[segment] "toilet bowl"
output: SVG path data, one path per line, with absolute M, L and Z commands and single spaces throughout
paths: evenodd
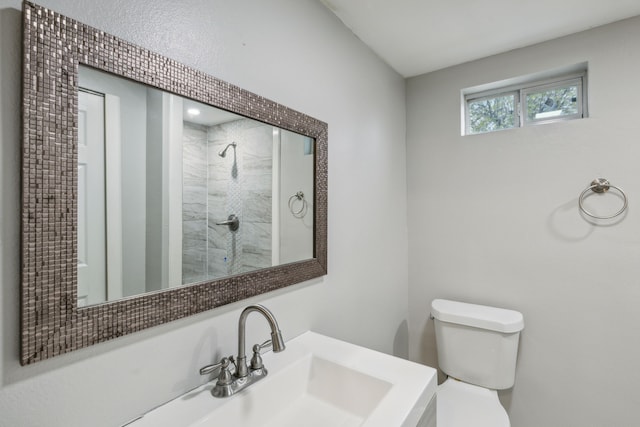
M 517 353 L 520 331 L 524 328 L 523 315 L 516 311 L 446 300 L 439 299 L 432 301 L 431 314 L 434 320 L 439 366 L 448 377 L 446 381 L 439 386 L 437 393 L 437 427 L 510 427 L 510 422 L 506 411 L 498 399 L 497 390 L 512 388 L 514 382 Z
M 437 396 L 437 427 L 457 427 L 461 426 L 474 427 L 510 427 L 510 422 L 506 411 L 499 401 L 497 391 L 465 383 L 449 377 L 445 382 L 438 387 Z

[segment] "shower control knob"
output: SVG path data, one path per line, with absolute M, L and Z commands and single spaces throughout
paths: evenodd
M 216 222 L 216 225 L 227 225 L 231 231 L 237 231 L 239 228 L 240 223 L 239 219 L 235 214 L 231 214 L 225 221 Z

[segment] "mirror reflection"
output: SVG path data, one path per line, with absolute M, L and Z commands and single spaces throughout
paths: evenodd
M 78 128 L 78 306 L 86 306 L 153 291 L 240 274 L 255 270 L 312 258 L 314 254 L 313 205 L 315 141 L 311 138 L 234 114 L 135 82 L 81 65 L 79 69 Z

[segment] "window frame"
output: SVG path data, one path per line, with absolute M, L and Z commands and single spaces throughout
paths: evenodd
M 464 135 L 477 135 L 538 125 L 584 118 L 588 117 L 587 100 L 587 69 L 583 71 L 559 75 L 549 78 L 528 80 L 518 84 L 507 85 L 480 91 L 463 92 L 464 126 Z M 578 86 L 577 101 L 578 113 L 537 120 L 527 120 L 527 114 L 526 95 L 548 89 L 560 88 L 574 85 Z M 514 94 L 515 105 L 514 112 L 514 127 L 471 133 L 469 103 L 476 101 L 510 95 Z

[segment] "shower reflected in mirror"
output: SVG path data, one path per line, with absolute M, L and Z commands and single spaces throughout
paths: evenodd
M 78 306 L 85 306 L 189 284 L 213 280 L 301 260 L 313 258 L 313 206 L 306 207 L 304 216 L 293 215 L 288 205 L 291 195 L 301 193 L 314 194 L 314 139 L 81 65 L 79 69 L 78 242 Z
M 233 143 L 228 144 L 225 148 L 218 153 L 219 156 L 223 158 L 226 157 L 226 153 L 229 148 L 229 147 L 233 147 L 235 153 L 235 147 L 237 146 L 236 142 L 231 142 Z

